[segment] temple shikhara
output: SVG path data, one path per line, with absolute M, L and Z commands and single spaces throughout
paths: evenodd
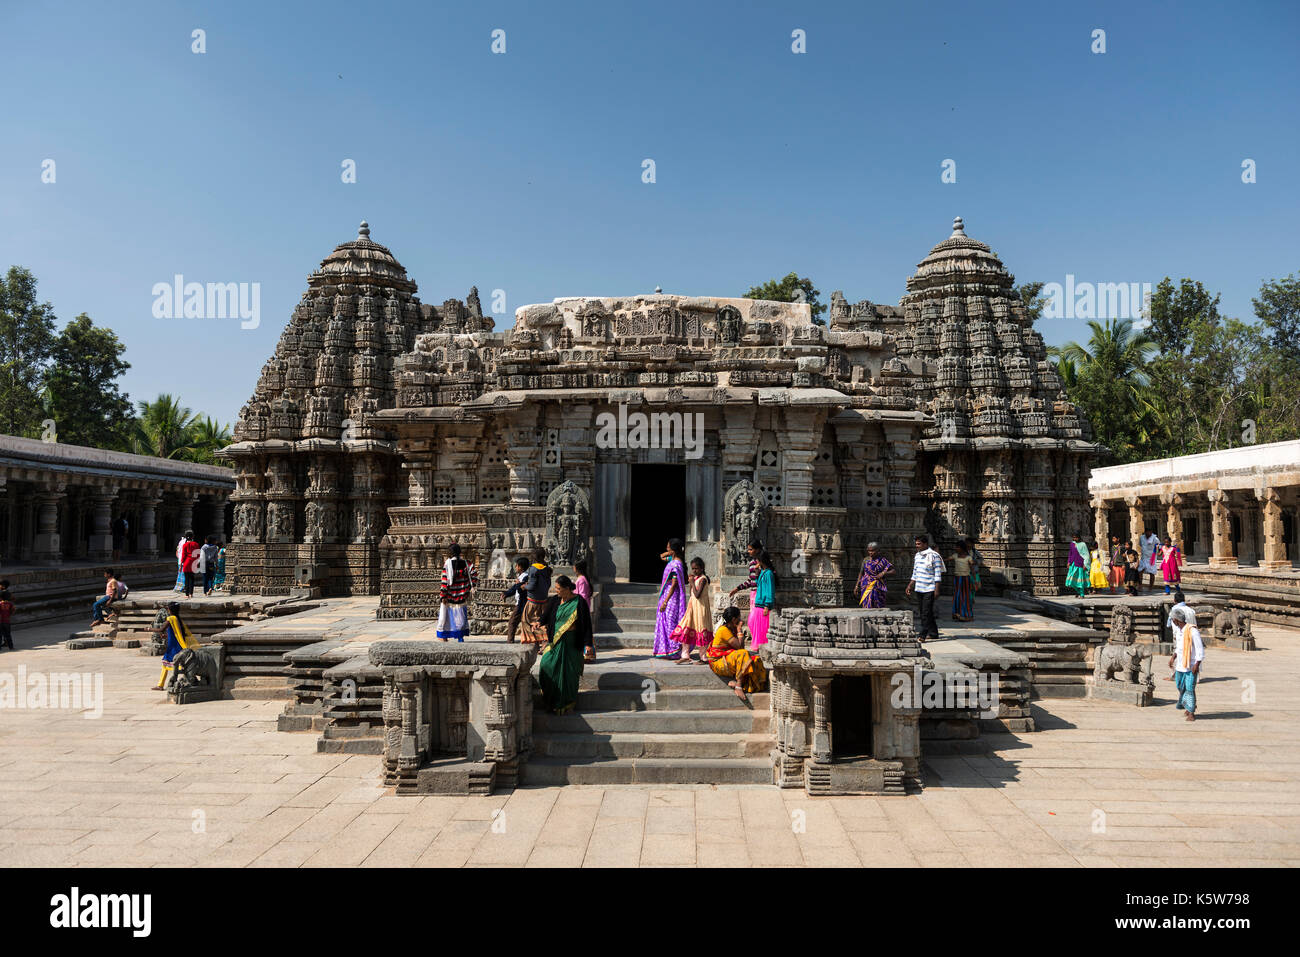
M 906 560 L 914 533 L 928 530 L 942 547 L 970 535 L 1005 583 L 1037 593 L 1057 593 L 1071 535 L 1092 525 L 1087 478 L 1097 448 L 1070 402 L 1003 264 L 987 245 L 967 236 L 961 219 L 917 266 L 898 307 L 832 296 L 828 326 L 815 325 L 808 304 L 659 294 L 564 299 L 517 309 L 514 328 L 498 333 L 473 288 L 466 299 L 423 304 L 404 268 L 362 223 L 358 237 L 337 247 L 313 274 L 223 453 L 236 472 L 231 573 L 236 593 L 285 594 L 306 567 L 323 596 L 381 594 L 380 618 L 434 617 L 444 548 L 455 541 L 484 569 L 502 576 L 504 560 L 540 544 L 559 568 L 585 559 L 597 579 L 608 583 L 658 580 L 665 540 L 680 536 L 717 581 L 744 575 L 748 540 L 762 537 L 777 560 L 780 604 L 822 607 L 847 604 L 868 541 Z M 505 617 L 488 599 L 479 620 Z

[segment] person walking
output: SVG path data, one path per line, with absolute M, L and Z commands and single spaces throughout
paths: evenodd
M 467 606 L 473 588 L 478 584 L 476 568 L 461 557 L 460 544 L 454 543 L 448 548 L 448 556 L 444 563 L 440 586 L 440 607 L 436 627 L 436 637 L 441 641 L 455 640 L 462 643 L 469 632 Z
M 586 604 L 589 612 L 592 612 L 591 603 L 593 592 L 592 586 L 587 576 L 587 561 L 576 561 L 574 567 L 577 578 L 574 584 L 574 591 Z M 594 642 L 594 625 L 590 645 L 584 649 L 584 663 L 592 663 L 596 661 L 596 652 Z M 591 619 L 594 623 L 594 615 Z
M 959 540 L 955 552 L 950 558 L 953 568 L 954 595 L 952 609 L 952 617 L 954 621 L 967 622 L 974 619 L 973 602 L 974 592 L 973 571 L 974 563 L 968 551 L 965 541 Z
M 205 596 L 211 596 L 215 587 L 215 581 L 218 571 L 218 561 L 222 546 L 218 544 L 215 536 L 209 536 L 201 548 L 202 556 L 203 592 Z
M 1181 550 L 1166 534 L 1159 552 L 1161 573 L 1165 584 L 1165 595 L 1170 594 L 1173 588 L 1177 588 L 1181 580 L 1181 568 L 1184 563 L 1183 555 Z
M 181 568 L 184 594 L 187 599 L 192 598 L 196 573 L 195 566 L 201 554 L 201 547 L 194 537 L 194 533 L 190 530 L 186 530 L 180 551 L 181 559 Z
M 184 566 L 184 552 L 185 546 L 192 532 L 186 531 L 181 535 L 175 550 L 178 570 L 177 579 L 172 591 L 181 592 L 185 589 Z
M 1067 588 L 1076 590 L 1079 598 L 1084 598 L 1089 584 L 1089 574 L 1088 570 L 1090 555 L 1087 545 L 1081 540 L 1081 536 L 1076 533 L 1072 537 L 1069 554 L 1065 584 Z
M 1101 556 L 1101 542 L 1094 542 L 1092 546 L 1089 571 L 1089 585 L 1097 593 L 1108 588 L 1109 580 L 1102 565 Z
M 521 643 L 544 644 L 550 640 L 544 622 L 551 587 L 552 569 L 546 562 L 546 550 L 542 547 L 536 547 L 532 553 L 533 562 L 526 569 L 523 587 L 525 601 L 520 626 L 520 639 Z
M 1154 589 L 1155 581 L 1155 576 L 1158 570 L 1158 554 L 1160 542 L 1154 530 L 1148 530 L 1139 538 L 1139 546 L 1141 555 L 1140 570 L 1141 575 L 1150 576 L 1143 590 L 1149 591 Z
M 216 573 L 213 579 L 212 586 L 212 591 L 224 590 L 226 577 L 226 545 L 221 543 L 217 554 L 216 567 Z
M 538 677 L 543 704 L 550 712 L 564 714 L 575 708 L 585 663 L 583 650 L 594 641 L 590 614 L 587 603 L 574 591 L 574 583 L 564 574 L 555 578 L 555 595 L 549 599 L 543 621 L 548 635 L 548 642 L 540 654 Z
M 930 547 L 928 536 L 918 535 L 915 539 L 915 550 L 911 577 L 905 591 L 908 596 L 915 594 L 918 604 L 918 615 L 919 623 L 918 638 L 922 643 L 928 639 L 939 639 L 939 633 L 935 612 L 935 602 L 942 577 L 947 571 L 940 554 Z
M 677 658 L 681 646 L 672 639 L 672 635 L 685 612 L 687 599 L 685 566 L 683 562 L 684 544 L 681 539 L 674 538 L 669 540 L 664 554 L 668 556 L 662 576 L 656 613 L 655 633 L 653 655 L 659 658 Z
M 867 545 L 867 555 L 863 562 L 855 590 L 861 608 L 877 608 L 884 607 L 887 599 L 887 586 L 884 579 L 894 572 L 894 566 L 879 551 L 878 543 L 872 542 Z
M 1125 586 L 1126 576 L 1126 549 L 1118 535 L 1112 535 L 1110 547 L 1110 593 L 1114 593 Z
M 1195 688 L 1204 655 L 1204 646 L 1198 629 L 1188 621 L 1186 613 L 1180 609 L 1171 612 L 1171 621 L 1175 626 L 1177 638 L 1174 644 L 1174 652 L 1170 659 L 1170 665 L 1174 670 L 1176 687 L 1179 695 L 1176 707 L 1186 713 L 1186 721 L 1191 722 L 1195 720 L 1196 705 Z

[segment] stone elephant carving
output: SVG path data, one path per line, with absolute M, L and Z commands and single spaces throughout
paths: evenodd
M 1108 643 L 1098 648 L 1096 652 L 1094 671 L 1094 680 L 1118 680 L 1131 684 L 1137 684 L 1141 680 L 1144 661 L 1149 661 L 1152 657 L 1152 646 L 1148 644 L 1131 644 L 1121 645 Z

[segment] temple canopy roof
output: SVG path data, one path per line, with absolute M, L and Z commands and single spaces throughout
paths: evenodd
M 412 294 L 417 291 L 417 284 L 408 278 L 405 268 L 396 259 L 388 248 L 371 240 L 369 224 L 365 221 L 361 221 L 357 239 L 338 245 L 321 263 L 320 268 L 309 276 L 308 284 L 314 288 L 331 283 L 344 282 L 356 284 L 366 284 L 395 289 Z
M 904 305 L 910 302 L 953 296 L 1005 296 L 1019 300 L 1014 293 L 1014 277 L 988 245 L 966 235 L 962 218 L 958 216 L 954 219 L 952 235 L 932 248 L 929 254 L 918 265 L 916 273 L 906 281 L 908 293 L 901 299 Z

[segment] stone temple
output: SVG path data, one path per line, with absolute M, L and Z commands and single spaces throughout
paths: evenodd
M 986 244 L 966 236 L 961 219 L 919 264 L 898 307 L 832 296 L 828 326 L 813 325 L 808 304 L 658 294 L 568 298 L 517 309 L 514 328 L 498 333 L 472 288 L 467 299 L 424 304 L 402 264 L 361 225 L 359 237 L 336 248 L 313 274 L 223 453 L 236 472 L 230 572 L 235 592 L 274 595 L 307 583 L 326 596 L 380 594 L 380 618 L 433 618 L 444 548 L 457 541 L 490 577 L 503 577 L 505 559 L 541 544 L 559 568 L 584 559 L 601 583 L 658 581 L 665 540 L 679 536 L 725 588 L 746 572 L 745 544 L 761 536 L 777 560 L 779 605 L 826 607 L 847 605 L 867 543 L 874 540 L 905 569 L 915 532 L 929 531 L 944 549 L 959 536 L 973 536 L 1002 583 L 1046 595 L 1059 591 L 1071 534 L 1090 531 L 1089 472 L 1098 448 L 1064 392 L 1006 268 Z M 483 630 L 498 630 L 508 610 L 487 587 L 474 613 Z

